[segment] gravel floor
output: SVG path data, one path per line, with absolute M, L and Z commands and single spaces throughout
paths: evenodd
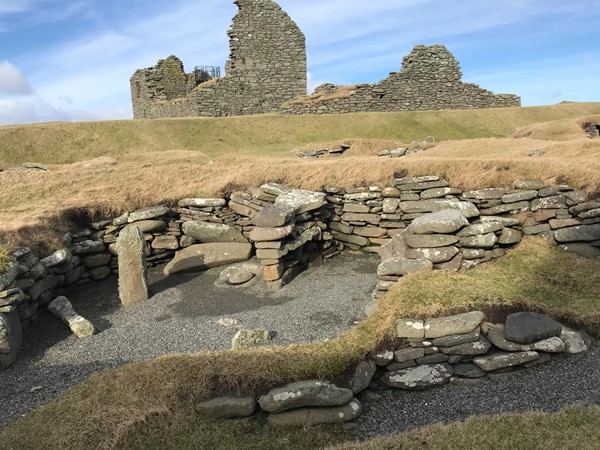
M 176 275 L 165 279 L 160 270 L 154 269 L 148 274 L 152 298 L 147 302 L 128 309 L 121 308 L 117 292 L 117 283 L 114 278 L 82 288 L 69 296 L 76 310 L 95 324 L 100 333 L 86 340 L 78 341 L 58 319 L 42 310 L 34 328 L 26 336 L 23 348 L 15 365 L 0 373 L 0 427 L 38 406 L 58 396 L 71 386 L 104 369 L 117 367 L 130 362 L 153 358 L 173 352 L 193 352 L 203 350 L 225 350 L 230 348 L 232 338 L 239 328 L 227 328 L 217 324 L 218 319 L 229 318 L 240 320 L 245 328 L 263 328 L 272 331 L 274 346 L 332 339 L 352 327 L 355 322 L 364 318 L 363 311 L 377 282 L 376 270 L 379 258 L 375 255 L 341 255 L 301 274 L 277 294 L 267 294 L 261 282 L 247 289 L 219 288 L 214 285 L 223 267 L 200 273 Z
M 600 404 L 600 350 L 595 346 L 592 350 L 580 355 L 561 355 L 556 357 L 549 363 L 531 368 L 485 378 L 470 386 L 448 385 L 425 391 L 382 390 L 377 392 L 383 398 L 373 401 L 364 394 L 358 395 L 365 407 L 365 412 L 359 420 L 355 430 L 358 436 L 365 439 L 409 430 L 436 423 L 449 423 L 464 420 L 471 416 L 489 415 L 536 410 L 550 412 L 555 412 L 567 406 L 577 404 Z

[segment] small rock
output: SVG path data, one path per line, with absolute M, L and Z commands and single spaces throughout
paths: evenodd
M 254 413 L 257 407 L 257 403 L 255 399 L 251 397 L 242 398 L 228 397 L 221 397 L 205 402 L 200 402 L 195 405 L 195 409 L 198 414 L 204 416 L 219 419 L 228 419 L 248 417 Z
M 539 354 L 534 351 L 526 351 L 528 352 L 508 353 L 499 353 L 488 356 L 478 357 L 473 360 L 476 365 L 485 371 L 492 371 L 505 368 L 517 366 L 535 360 L 539 358 Z
M 255 330 L 245 329 L 243 330 L 239 330 L 233 338 L 232 341 L 232 350 L 236 350 L 249 349 L 259 345 L 265 344 L 271 341 L 271 336 L 269 331 L 265 330 Z
M 448 364 L 444 364 L 426 365 L 422 365 L 393 372 L 389 372 L 384 375 L 382 379 L 383 383 L 391 387 L 406 390 L 423 390 L 431 387 L 448 383 L 453 373 L 452 367 Z
M 298 409 L 277 414 L 270 414 L 267 419 L 270 424 L 276 426 L 287 426 L 296 427 L 312 425 L 342 423 L 353 422 L 362 414 L 363 410 L 362 404 L 356 399 L 352 399 L 348 404 L 341 406 L 314 408 L 306 408 Z

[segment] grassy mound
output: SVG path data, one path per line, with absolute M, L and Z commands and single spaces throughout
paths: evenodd
M 466 421 L 447 425 L 435 425 L 397 435 L 375 439 L 369 442 L 353 444 L 349 442 L 330 448 L 326 450 L 392 450 L 396 449 L 409 450 L 416 449 L 461 450 L 473 448 L 480 450 L 514 449 L 525 450 L 541 450 L 552 448 L 564 450 L 596 450 L 600 441 L 600 407 L 584 407 L 578 406 L 565 409 L 555 414 L 546 414 L 538 412 L 530 412 L 522 414 L 509 414 L 490 417 L 481 417 L 471 418 Z
M 359 360 L 393 336 L 395 320 L 401 317 L 428 317 L 475 309 L 511 308 L 544 312 L 594 335 L 600 335 L 600 308 L 595 290 L 600 283 L 600 263 L 567 254 L 537 238 L 528 238 L 501 260 L 481 266 L 467 273 L 449 274 L 435 272 L 405 277 L 380 303 L 375 314 L 335 340 L 319 344 L 259 349 L 251 351 L 170 355 L 155 360 L 133 364 L 98 374 L 70 390 L 64 395 L 5 428 L 0 434 L 0 440 L 8 449 L 66 448 L 162 448 L 177 442 L 177 448 L 198 448 L 198 442 L 231 442 L 235 443 L 264 442 L 263 448 L 283 448 L 286 441 L 291 448 L 312 448 L 316 438 L 322 445 L 348 439 L 347 435 L 329 428 L 319 428 L 317 432 L 284 434 L 258 424 L 252 420 L 216 423 L 195 417 L 193 403 L 220 394 L 238 395 L 264 392 L 266 387 L 302 379 L 316 378 L 334 380 L 346 368 Z

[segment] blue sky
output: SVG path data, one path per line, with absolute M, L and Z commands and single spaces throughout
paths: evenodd
M 563 101 L 600 101 L 600 0 L 279 0 L 280 4 L 302 28 L 307 37 L 309 82 L 310 90 L 322 82 L 345 84 L 377 81 L 400 68 L 403 57 L 417 44 L 445 44 L 460 60 L 465 80 L 499 93 L 515 93 L 522 96 L 524 105 L 554 104 Z M 227 30 L 237 9 L 231 0 L 0 0 L 0 124 L 70 120 L 129 119 L 132 115 L 129 94 L 129 78 L 136 69 L 154 65 L 157 60 L 172 54 L 180 56 L 189 71 L 195 65 L 223 65 L 228 55 Z

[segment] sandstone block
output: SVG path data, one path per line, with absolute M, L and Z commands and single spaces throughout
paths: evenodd
M 169 275 L 176 273 L 198 270 L 205 270 L 210 268 L 242 261 L 249 259 L 252 253 L 252 245 L 240 243 L 212 243 L 208 244 L 199 244 L 193 245 L 177 252 L 174 259 L 164 267 L 164 274 Z
M 116 246 L 119 257 L 118 259 L 119 275 L 119 297 L 123 306 L 131 306 L 140 302 L 147 301 L 149 297 L 147 284 L 146 261 L 146 245 L 142 232 L 136 227 L 126 227 L 120 232 Z

